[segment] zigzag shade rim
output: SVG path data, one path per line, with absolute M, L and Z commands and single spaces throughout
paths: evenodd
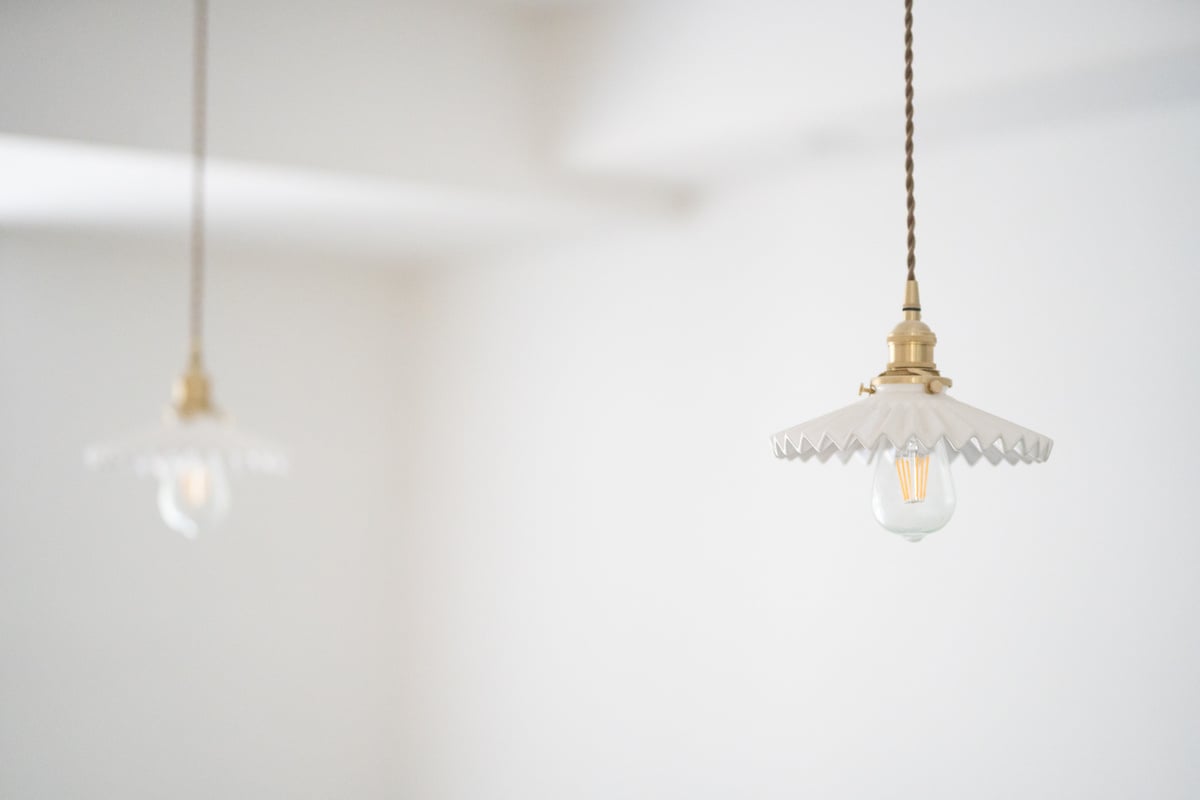
M 91 446 L 85 452 L 85 464 L 94 469 L 131 468 L 139 475 L 152 475 L 170 459 L 182 454 L 219 457 L 235 472 L 254 472 L 279 475 L 288 472 L 288 459 L 276 446 L 238 430 L 229 419 L 202 417 L 194 420 L 169 419 L 164 423 L 135 433 L 115 441 Z

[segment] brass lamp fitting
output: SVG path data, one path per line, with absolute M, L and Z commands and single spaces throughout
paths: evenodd
M 924 384 L 928 392 L 937 393 L 953 385 L 951 380 L 940 375 L 934 361 L 934 348 L 938 339 L 928 325 L 921 320 L 921 310 L 918 284 L 917 280 L 908 280 L 906 284 L 903 312 L 904 320 L 896 325 L 888 336 L 889 360 L 886 370 L 871 381 L 871 392 L 881 384 Z
M 193 349 L 186 371 L 173 384 L 173 399 L 172 406 L 179 419 L 188 419 L 207 414 L 211 415 L 218 413 L 212 402 L 211 383 L 207 374 L 203 368 L 201 355 L 199 349 Z

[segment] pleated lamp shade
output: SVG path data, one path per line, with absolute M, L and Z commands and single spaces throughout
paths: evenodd
M 943 445 L 951 461 L 961 455 L 971 465 L 982 459 L 990 463 L 1041 463 L 1049 457 L 1053 444 L 1050 438 L 983 411 L 949 396 L 946 391 L 931 394 L 922 384 L 885 384 L 877 387 L 876 392 L 848 406 L 781 432 L 772 437 L 774 452 L 779 458 L 826 461 L 835 456 L 844 463 L 856 453 L 871 461 L 880 449 L 901 448 L 914 438 L 930 451 Z

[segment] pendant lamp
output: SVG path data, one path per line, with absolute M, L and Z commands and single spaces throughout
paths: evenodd
M 287 470 L 286 458 L 274 447 L 238 431 L 230 419 L 214 405 L 210 380 L 204 366 L 202 342 L 203 338 L 205 208 L 207 0 L 196 0 L 194 21 L 193 120 L 189 325 L 190 351 L 185 371 L 174 385 L 173 400 L 161 425 L 114 443 L 94 445 L 85 452 L 85 461 L 90 467 L 129 466 L 138 474 L 158 481 L 157 504 L 165 524 L 190 539 L 224 519 L 231 507 L 231 477 L 243 472 L 282 474 Z
M 913 139 L 912 0 L 905 0 L 905 160 L 907 203 L 907 276 L 901 320 L 888 335 L 889 361 L 885 370 L 858 391 L 863 398 L 854 404 L 780 432 L 773 437 L 773 450 L 779 458 L 827 461 L 833 456 L 844 462 L 857 453 L 875 465 L 872 505 L 875 517 L 884 528 L 914 542 L 943 527 L 953 515 L 956 499 L 949 465 L 961 456 L 970 466 L 982 460 L 991 464 L 1044 462 L 1049 456 L 1053 440 L 954 399 L 948 393 L 953 381 L 940 373 L 934 360 L 935 334 L 923 320 L 915 269 L 915 202 L 913 172 Z

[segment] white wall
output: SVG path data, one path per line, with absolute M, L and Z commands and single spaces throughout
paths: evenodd
M 1198 237 L 1195 222 L 1200 106 L 1192 104 L 922 151 L 919 174 L 919 263 L 927 318 L 941 338 L 938 361 L 955 380 L 955 396 L 1056 437 L 1055 455 L 1043 466 L 958 468 L 959 510 L 949 526 L 915 547 L 882 531 L 871 518 L 867 468 L 791 464 L 772 459 L 766 439 L 772 432 L 853 401 L 856 386 L 884 366 L 886 333 L 899 316 L 903 276 L 903 200 L 900 158 L 831 161 L 823 168 L 729 190 L 686 225 L 488 264 L 435 283 L 423 302 L 422 414 L 413 530 L 437 552 L 440 594 L 451 607 L 443 636 L 453 671 L 444 690 L 445 752 L 454 753 L 439 796 L 505 798 L 1191 797 L 1198 790 L 1195 577 L 1200 553 L 1192 504 L 1200 437 L 1189 420 L 1200 380 L 1195 353 Z
M 0 238 L 0 442 L 0 796 L 10 798 L 388 797 L 392 770 L 404 761 L 390 746 L 411 684 L 395 650 L 420 603 L 409 596 L 402 520 L 407 501 L 402 438 L 393 424 L 409 408 L 403 279 L 393 274 L 355 273 L 352 279 L 310 264 L 265 265 L 259 259 L 232 257 L 218 242 L 212 254 L 208 353 L 219 404 L 249 430 L 284 443 L 294 460 L 292 474 L 282 482 L 250 475 L 234 484 L 234 513 L 222 528 L 192 543 L 166 530 L 156 514 L 153 483 L 126 474 L 86 472 L 81 448 L 94 440 L 154 424 L 168 401 L 170 382 L 184 364 L 184 251 L 115 240 L 10 232 Z

